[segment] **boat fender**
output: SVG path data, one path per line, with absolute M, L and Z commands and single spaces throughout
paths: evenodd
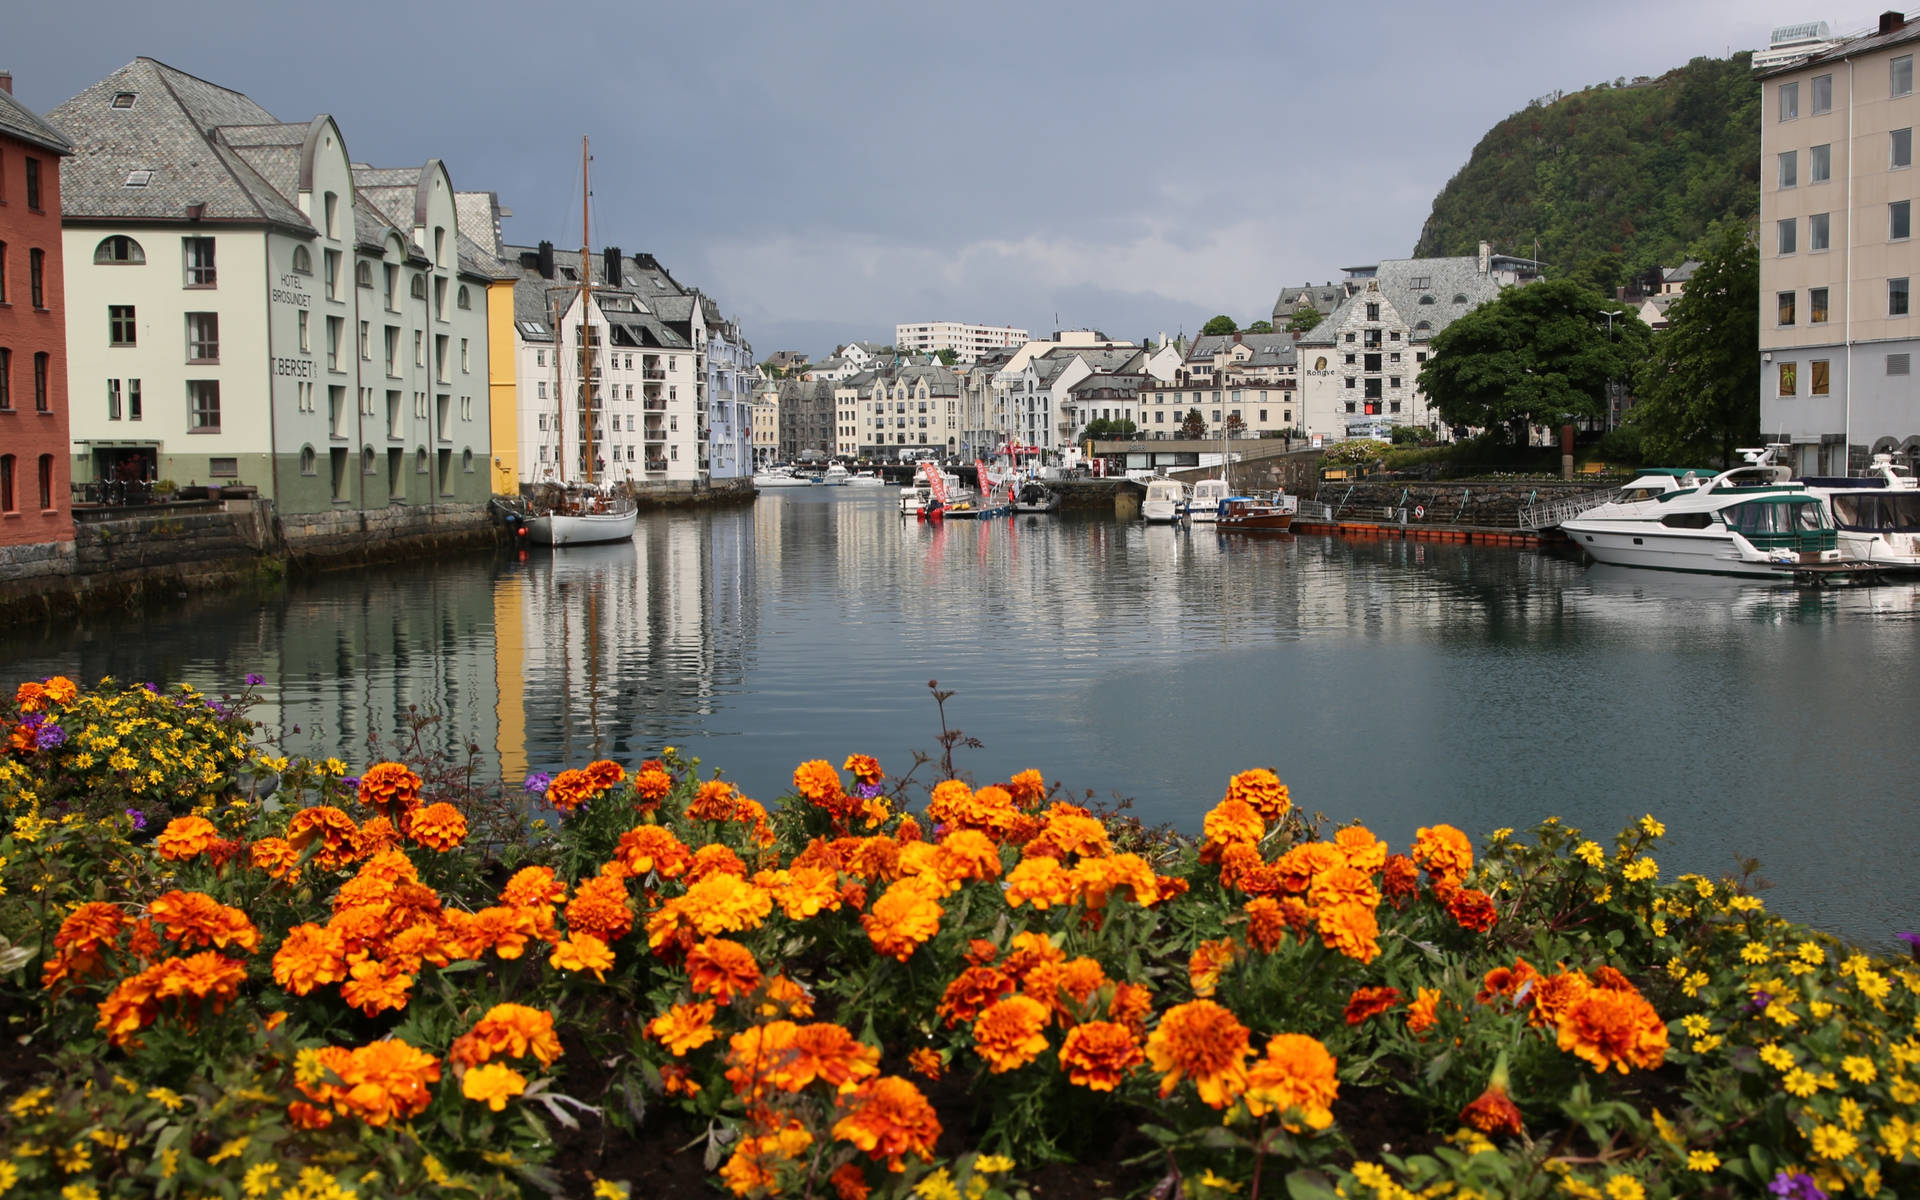
M 1424 505 L 1415 505 L 1413 512 L 1416 519 L 1424 519 L 1425 511 Z

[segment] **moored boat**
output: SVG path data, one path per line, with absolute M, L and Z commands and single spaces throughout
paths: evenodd
M 1285 493 L 1272 496 L 1229 496 L 1218 502 L 1216 528 L 1221 532 L 1271 533 L 1288 532 L 1297 513 L 1298 499 Z
M 1873 457 L 1872 475 L 1857 477 L 1812 477 L 1803 480 L 1811 493 L 1826 500 L 1843 556 L 1902 571 L 1920 569 L 1920 482 L 1912 473 L 1895 464 L 1892 455 L 1882 453 Z
M 755 473 L 751 479 L 756 489 L 811 486 L 812 480 L 804 475 L 795 474 L 791 469 L 783 467 L 771 467 Z
M 1062 501 L 1060 495 L 1036 481 L 1030 481 L 1019 488 L 1016 494 L 1013 506 L 1016 513 L 1049 513 L 1058 510 Z
M 830 464 L 816 481 L 826 486 L 844 486 L 849 482 L 850 474 L 842 464 L 836 461 Z
M 1176 523 L 1184 519 L 1188 511 L 1186 485 L 1174 480 L 1156 478 L 1147 483 L 1146 495 L 1140 506 L 1141 517 L 1149 523 Z
M 1188 507 L 1190 519 L 1197 524 L 1215 522 L 1222 501 L 1230 497 L 1230 489 L 1225 479 L 1203 479 L 1194 484 Z

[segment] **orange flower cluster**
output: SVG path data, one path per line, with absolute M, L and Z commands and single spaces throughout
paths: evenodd
M 1330 1106 L 1338 1093 L 1337 1061 L 1317 1039 L 1301 1034 L 1281 1033 L 1270 1038 L 1264 1056 L 1253 1063 L 1247 1072 L 1247 1088 L 1244 1099 L 1250 1113 L 1259 1116 L 1272 1112 L 1283 1115 L 1281 1124 L 1291 1132 L 1326 1129 L 1333 1121 Z
M 1411 852 L 1412 861 L 1427 871 L 1436 892 L 1443 892 L 1460 883 L 1473 865 L 1473 852 L 1471 842 L 1463 832 L 1449 825 L 1418 828 Z
M 208 947 L 226 948 L 233 947 L 248 951 L 256 950 L 260 941 L 260 934 L 245 913 L 234 907 L 222 905 L 204 893 L 172 890 L 155 899 L 149 907 L 149 917 L 167 939 L 179 942 L 183 948 Z
M 132 924 L 131 919 L 115 904 L 96 901 L 82 904 L 64 920 L 54 939 L 55 952 L 43 966 L 42 987 L 51 991 L 67 980 L 82 980 L 104 972 L 104 953 L 114 948 L 120 934 Z
M 456 1037 L 448 1053 L 448 1061 L 464 1068 L 476 1067 L 503 1058 L 521 1058 L 531 1055 L 547 1068 L 562 1055 L 562 1048 L 554 1027 L 552 1014 L 546 1011 L 511 1003 L 493 1005 L 468 1033 Z
M 886 778 L 877 759 L 869 755 L 856 753 L 849 756 L 843 764 L 843 769 L 851 772 L 859 783 L 870 787 L 880 783 Z
M 185 816 L 172 819 L 156 838 L 154 844 L 156 853 L 163 859 L 178 862 L 188 861 L 207 851 L 221 840 L 218 830 L 209 820 L 199 816 Z
M 1058 1056 L 1072 1083 L 1097 1091 L 1114 1091 L 1131 1071 L 1146 1060 L 1135 1031 L 1123 1024 L 1104 1021 L 1090 1021 L 1074 1026 L 1067 1034 Z
M 766 889 L 731 874 L 716 874 L 692 883 L 683 895 L 666 901 L 647 919 L 646 928 L 650 947 L 657 952 L 669 944 L 689 948 L 697 938 L 758 928 L 772 910 L 773 897 Z
M 904 1171 L 904 1158 L 909 1154 L 929 1160 L 942 1129 L 933 1109 L 914 1083 L 896 1076 L 882 1076 L 849 1093 L 843 1101 L 847 1113 L 832 1127 L 832 1136 L 851 1143 L 877 1161 L 885 1159 L 889 1172 Z
M 368 767 L 361 777 L 356 796 L 362 805 L 388 818 L 400 827 L 404 827 L 404 819 L 420 806 L 421 777 L 403 764 L 394 762 L 381 762 Z
M 305 1128 L 319 1128 L 331 1123 L 335 1114 L 355 1117 L 376 1128 L 421 1114 L 432 1098 L 427 1085 L 441 1079 L 440 1063 L 434 1056 L 396 1039 L 387 1039 L 356 1048 L 328 1046 L 311 1053 L 313 1068 L 304 1071 L 296 1067 L 296 1085 L 314 1104 L 296 1101 L 288 1107 L 293 1123 Z
M 1203 1102 L 1216 1109 L 1228 1108 L 1246 1089 L 1248 1081 L 1245 1060 L 1250 1052 L 1248 1029 L 1227 1009 L 1210 1000 L 1200 999 L 1169 1008 L 1147 1041 L 1144 1053 L 1162 1077 L 1160 1096 L 1169 1096 L 1183 1080 L 1192 1079 Z
M 797 1165 L 802 1155 L 813 1142 L 813 1135 L 795 1120 L 786 1118 L 759 1133 L 742 1138 L 727 1161 L 719 1170 L 720 1178 L 736 1196 L 773 1195 L 784 1191 L 782 1173 L 798 1173 Z
M 1358 1025 L 1374 1016 L 1390 1010 L 1400 1001 L 1402 993 L 1396 988 L 1384 987 L 1362 987 L 1353 992 L 1344 1011 L 1345 1022 L 1349 1025 Z
M 1050 1016 L 1049 1007 L 1025 995 L 1012 995 L 996 1001 L 984 1009 L 974 1024 L 972 1031 L 976 1050 L 988 1063 L 992 1072 L 998 1074 L 1026 1065 L 1048 1049 L 1049 1044 L 1043 1032 Z
M 192 1026 L 202 1004 L 209 1005 L 216 1014 L 235 998 L 247 974 L 245 962 L 209 950 L 184 958 L 170 957 L 120 982 L 98 1006 L 99 1016 L 96 1028 L 106 1031 L 109 1042 L 116 1046 L 136 1045 L 138 1032 L 152 1024 L 164 1002 L 177 1001 L 179 1018 Z
M 1242 772 L 1231 777 L 1226 795 L 1227 799 L 1244 802 L 1268 822 L 1277 821 L 1291 808 L 1289 790 L 1271 769 L 1259 768 Z
M 1624 1074 L 1631 1068 L 1652 1070 L 1662 1066 L 1668 1043 L 1668 1028 L 1648 1001 L 1612 968 L 1602 967 L 1596 974 L 1609 973 L 1611 978 L 1594 980 L 1568 990 L 1580 993 L 1564 1005 L 1556 1022 L 1558 1047 L 1590 1063 L 1597 1073 L 1613 1068 Z M 1585 978 L 1575 971 L 1571 978 Z
M 688 953 L 686 963 L 693 991 L 697 994 L 711 995 L 717 1004 L 730 1004 L 736 996 L 753 991 L 762 982 L 762 974 L 751 952 L 744 946 L 732 940 L 710 937 L 695 945 Z
M 304 851 L 317 842 L 320 846 L 314 853 L 312 861 L 318 868 L 332 870 L 351 864 L 362 854 L 355 841 L 360 828 L 346 812 L 334 806 L 324 805 L 305 808 L 295 814 L 287 826 L 286 840 L 296 851 Z
M 936 935 L 944 911 L 937 899 L 943 890 L 938 883 L 923 876 L 915 876 L 901 879 L 892 884 L 860 920 L 877 952 L 905 961 L 922 945 Z
M 635 807 L 640 811 L 650 811 L 657 808 L 670 793 L 673 785 L 672 776 L 658 760 L 649 759 L 643 762 L 633 778 L 636 801 Z
M 297 996 L 338 982 L 343 1000 L 369 1016 L 406 1007 L 417 974 L 426 962 L 439 966 L 477 956 L 499 940 L 501 922 L 488 915 L 522 911 L 486 909 L 474 915 L 444 909 L 436 892 L 421 883 L 412 862 L 400 850 L 385 850 L 368 859 L 336 895 L 333 913 L 325 927 L 307 923 L 292 928 L 273 957 L 274 979 Z M 514 956 L 534 929 L 532 916 L 524 916 L 506 938 Z
M 421 846 L 442 853 L 458 847 L 464 843 L 468 830 L 466 819 L 453 805 L 443 802 L 438 802 L 413 810 L 405 819 L 405 831 L 407 836 Z

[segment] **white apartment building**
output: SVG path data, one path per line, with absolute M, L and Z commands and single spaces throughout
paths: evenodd
M 1018 328 L 948 322 L 927 322 L 915 324 L 896 324 L 895 329 L 895 346 L 900 354 L 934 355 L 943 350 L 953 350 L 960 362 L 970 362 L 991 351 L 1002 349 L 1017 349 L 1029 340 L 1028 330 Z
M 354 166 L 332 118 L 284 124 L 243 95 L 141 57 L 49 113 L 80 149 L 62 175 L 73 478 L 84 481 L 133 472 L 178 483 L 250 484 L 287 514 L 486 501 L 489 491 L 486 287 L 501 267 L 459 233 L 451 179 L 438 159 L 417 167 L 379 169 Z
M 1764 439 L 1791 444 L 1791 465 L 1804 474 L 1838 475 L 1866 466 L 1870 453 L 1892 451 L 1920 452 L 1920 401 L 1912 374 L 1920 343 L 1920 319 L 1913 302 L 1913 282 L 1920 277 L 1920 244 L 1914 239 L 1914 128 L 1920 124 L 1920 101 L 1914 93 L 1914 50 L 1920 43 L 1920 26 L 1888 12 L 1876 30 L 1767 72 L 1762 79 L 1760 270 L 1761 429 Z
M 1210 437 L 1231 429 L 1239 436 L 1256 437 L 1295 430 L 1300 409 L 1298 357 L 1294 335 L 1284 333 L 1207 335 L 1196 338 L 1170 380 L 1141 389 L 1142 435 L 1151 438 L 1178 438 L 1189 413 L 1198 410 Z

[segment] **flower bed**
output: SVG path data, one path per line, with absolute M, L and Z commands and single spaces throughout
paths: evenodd
M 22 686 L 0 740 L 0 1011 L 10 1023 L 0 1070 L 0 1194 L 45 1196 L 662 1195 L 701 1179 L 738 1195 L 984 1197 L 1140 1192 L 1196 1197 L 1880 1195 L 1920 1190 L 1913 1112 L 1920 1092 L 1920 972 L 1771 916 L 1739 879 L 1660 878 L 1652 816 L 1603 844 L 1551 819 L 1525 836 L 1497 830 L 1480 845 L 1438 824 L 1399 854 L 1364 828 L 1305 818 L 1271 770 L 1240 772 L 1194 838 L 1160 836 L 1068 802 L 1034 770 L 997 785 L 890 783 L 871 757 L 801 764 L 791 794 L 765 806 L 668 751 L 633 768 L 603 761 L 534 782 L 544 820 L 517 819 L 430 763 L 380 762 L 351 780 L 343 763 L 273 760 L 247 745 L 244 713 L 194 695 L 49 682 Z M 277 792 L 255 803 L 227 783 L 260 768 L 277 775 Z

